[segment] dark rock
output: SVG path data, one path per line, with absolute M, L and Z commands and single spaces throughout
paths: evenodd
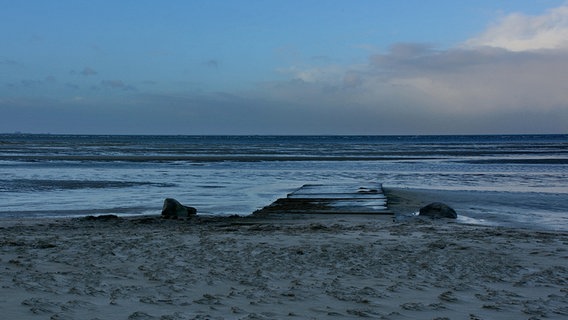
M 425 216 L 433 218 L 448 218 L 455 219 L 457 218 L 457 214 L 455 210 L 447 205 L 443 203 L 438 202 L 434 202 L 423 207 L 419 211 L 419 216 Z
M 196 208 L 191 207 L 182 205 L 180 202 L 172 198 L 166 198 L 164 201 L 163 208 L 161 214 L 163 216 L 166 218 L 179 218 L 188 217 L 196 214 L 197 212 Z

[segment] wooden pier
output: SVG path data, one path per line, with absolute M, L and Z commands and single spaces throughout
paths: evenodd
M 287 197 L 279 199 L 270 205 L 256 212 L 255 214 L 272 213 L 322 214 L 393 214 L 388 208 L 387 199 L 380 183 L 369 183 L 367 184 L 336 184 L 332 185 L 322 184 L 307 184 L 287 195 Z

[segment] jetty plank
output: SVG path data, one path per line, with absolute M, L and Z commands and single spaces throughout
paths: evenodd
M 334 185 L 312 184 L 307 184 L 292 193 L 299 194 L 309 194 L 328 193 L 332 194 L 337 193 L 342 194 L 346 193 L 355 194 L 367 194 L 382 193 L 382 185 L 374 183 L 366 186 L 350 184 L 346 185 Z
M 289 213 L 312 214 L 392 214 L 387 205 L 389 199 L 384 195 L 381 183 L 369 183 L 365 184 L 307 184 L 292 192 L 285 198 L 279 199 L 270 205 L 256 212 L 256 214 L 269 213 Z
M 387 199 L 383 194 L 361 194 L 339 193 L 317 193 L 305 194 L 297 193 L 293 193 L 289 195 L 288 194 L 288 198 L 295 199 L 308 199 L 312 198 L 323 199 Z

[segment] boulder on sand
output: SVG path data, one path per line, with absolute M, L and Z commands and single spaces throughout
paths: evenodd
M 196 214 L 197 212 L 196 208 L 191 207 L 182 205 L 180 202 L 172 198 L 166 198 L 164 201 L 163 207 L 161 215 L 166 218 L 178 218 L 189 217 Z
M 452 208 L 445 204 L 440 202 L 435 202 L 427 205 L 423 207 L 419 210 L 419 216 L 425 216 L 433 218 L 447 218 L 456 219 L 457 215 L 456 211 Z

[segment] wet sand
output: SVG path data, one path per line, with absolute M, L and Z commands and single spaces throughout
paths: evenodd
M 187 220 L 162 220 L 158 216 L 101 220 L 73 219 L 31 221 L 27 220 L 4 221 L 0 229 L 0 309 L 5 319 L 339 319 L 367 318 L 376 319 L 565 319 L 568 315 L 568 232 L 548 231 L 475 225 L 446 220 L 398 219 L 385 215 L 280 215 L 241 217 L 198 217 Z M 404 216 L 415 211 L 428 200 L 454 200 L 456 209 L 475 208 L 479 200 L 471 193 L 433 193 L 411 190 L 386 190 L 392 200 L 388 208 Z

